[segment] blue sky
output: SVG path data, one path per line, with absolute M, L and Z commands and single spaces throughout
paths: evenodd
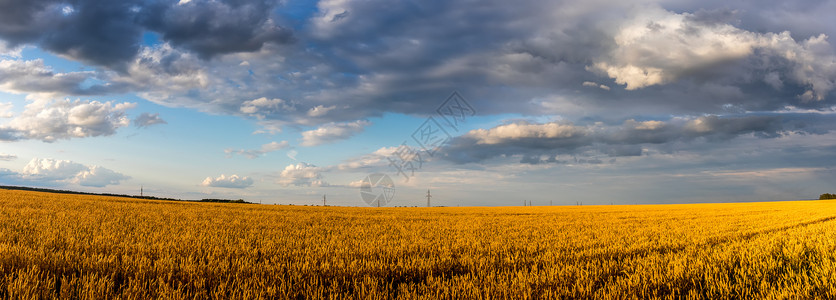
M 141 185 L 148 195 L 188 199 L 227 198 L 282 204 L 319 204 L 324 193 L 333 205 L 365 206 L 360 191 L 365 176 L 382 173 L 393 179 L 395 194 L 388 206 L 423 205 L 429 188 L 437 205 L 518 205 L 526 200 L 542 205 L 710 202 L 810 199 L 834 190 L 836 152 L 836 50 L 831 42 L 836 26 L 829 12 L 836 10 L 834 1 L 732 3 L 717 1 L 589 1 L 585 2 L 497 1 L 163 1 L 137 0 L 112 2 L 44 0 L 0 3 L 0 184 L 59 188 L 95 192 L 138 194 Z

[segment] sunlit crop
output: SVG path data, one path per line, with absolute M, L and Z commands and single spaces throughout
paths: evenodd
M 0 298 L 244 299 L 289 298 L 424 299 L 662 298 L 745 299 L 774 298 L 836 298 L 836 201 L 809 201 L 725 204 L 462 208 L 347 208 L 177 202 L 0 190 Z

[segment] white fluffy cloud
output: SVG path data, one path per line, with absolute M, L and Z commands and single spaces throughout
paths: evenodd
M 259 149 L 248 150 L 242 149 L 236 150 L 232 149 L 228 149 L 224 150 L 228 157 L 234 154 L 242 155 L 250 159 L 254 159 L 258 157 L 267 153 L 276 151 L 287 148 L 289 146 L 289 142 L 286 141 L 278 142 L 273 141 L 273 142 L 262 145 Z
M 582 136 L 586 135 L 588 130 L 583 127 L 579 127 L 572 124 L 551 123 L 541 124 L 515 123 L 499 126 L 489 129 L 481 129 L 473 130 L 466 134 L 465 137 L 475 139 L 478 144 L 496 144 L 510 142 L 514 140 L 529 139 L 564 139 Z
M 229 176 L 223 174 L 215 178 L 211 177 L 207 177 L 202 183 L 203 186 L 211 187 L 234 188 L 246 188 L 252 185 L 254 181 L 252 178 L 244 176 L 240 177 L 234 174 Z
M 610 55 L 611 61 L 597 62 L 594 67 L 605 72 L 618 83 L 626 85 L 626 89 L 631 90 L 668 82 L 689 71 L 728 60 L 738 59 L 751 54 L 758 39 L 756 35 L 736 28 L 727 24 L 719 24 L 711 26 L 702 26 L 688 21 L 689 14 L 679 14 L 671 13 L 659 8 L 648 8 L 633 19 L 624 24 L 614 38 L 617 47 Z
M 66 160 L 42 159 L 34 158 L 24 167 L 21 173 L 25 177 L 42 179 L 47 180 L 64 180 L 75 177 L 82 172 L 88 169 L 87 167 L 81 164 Z
M 364 120 L 356 120 L 358 121 L 343 123 L 331 123 L 323 125 L 316 129 L 302 132 L 302 146 L 315 146 L 323 144 L 330 143 L 346 139 L 356 134 L 363 132 L 366 126 L 370 126 L 371 122 Z
M 606 56 L 599 58 L 591 69 L 601 71 L 629 90 L 665 84 L 687 76 L 720 71 L 722 66 L 755 55 L 760 57 L 760 65 L 751 66 L 764 72 L 781 68 L 784 60 L 790 63 L 784 74 L 769 72 L 761 79 L 775 88 L 780 88 L 783 77 L 809 89 L 799 96 L 803 101 L 822 100 L 836 85 L 836 56 L 824 33 L 796 43 L 788 31 L 778 33 L 759 33 L 743 30 L 730 24 L 702 21 L 690 13 L 673 13 L 657 7 L 644 8 L 619 28 L 614 38 L 616 47 Z
M 118 103 L 76 100 L 35 100 L 26 106 L 25 111 L 4 125 L 0 126 L 0 139 L 10 140 L 23 139 L 36 139 L 48 142 L 64 139 L 113 135 L 119 127 L 129 126 L 130 120 L 123 114 L 127 110 L 135 107 L 135 103 Z
M 34 158 L 25 166 L 21 172 L 16 174 L 21 179 L 26 181 L 45 182 L 54 182 L 75 183 L 83 186 L 102 187 L 109 185 L 118 185 L 121 181 L 129 179 L 130 177 L 108 169 L 98 166 L 88 166 L 70 161 L 66 160 L 44 159 Z
M 296 164 L 289 164 L 280 174 L 279 183 L 285 186 L 295 185 L 296 186 L 320 186 L 327 185 L 327 183 L 321 181 L 321 173 L 323 169 L 314 165 L 303 162 Z

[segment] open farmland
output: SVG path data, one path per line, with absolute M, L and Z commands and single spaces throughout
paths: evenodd
M 264 298 L 356 298 L 360 299 L 469 298 L 514 299 L 569 298 L 701 298 L 706 299 L 803 298 L 836 298 L 836 201 L 810 201 L 716 204 L 609 206 L 418 208 L 368 208 L 281 206 L 154 201 L 111 197 L 0 190 L 0 298 L 175 298 L 257 299 Z

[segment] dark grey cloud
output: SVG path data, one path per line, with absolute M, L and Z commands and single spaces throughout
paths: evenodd
M 297 37 L 317 56 L 289 56 L 284 59 L 293 62 L 293 68 L 265 69 L 252 64 L 248 69 L 257 74 L 285 74 L 279 80 L 244 83 L 262 91 L 242 102 L 265 97 L 298 104 L 295 110 L 269 114 L 266 118 L 310 125 L 356 120 L 389 112 L 412 114 L 430 114 L 451 91 L 457 90 L 477 103 L 479 114 L 519 113 L 532 115 L 557 114 L 570 118 L 581 117 L 560 109 L 566 101 L 580 106 L 585 114 L 603 118 L 622 119 L 629 116 L 714 114 L 779 110 L 789 105 L 803 108 L 826 109 L 836 104 L 831 88 L 835 75 L 828 66 L 817 67 L 816 61 L 829 62 L 833 56 L 833 47 L 814 36 L 782 36 L 782 30 L 769 31 L 754 28 L 749 11 L 716 5 L 686 10 L 667 9 L 666 5 L 677 7 L 677 3 L 626 5 L 607 3 L 518 2 L 512 7 L 499 2 L 484 1 L 476 8 L 465 2 L 384 3 L 373 1 L 354 2 L 321 1 L 319 11 Z M 656 24 L 657 31 L 641 32 L 635 47 L 618 43 L 623 27 Z M 317 105 L 346 107 L 324 118 L 298 117 L 305 111 Z M 629 72 L 647 72 L 655 69 L 661 73 L 659 80 L 637 77 Z M 593 82 L 610 88 L 586 89 L 583 82 Z M 717 49 L 696 49 L 701 45 L 723 45 Z M 277 83 L 268 88 L 267 82 Z
M 747 30 L 761 33 L 790 31 L 796 39 L 804 39 L 823 33 L 833 37 L 836 32 L 836 19 L 823 17 L 836 8 L 836 3 L 825 0 L 810 0 L 795 2 L 789 2 L 777 0 L 769 0 L 753 2 L 745 1 L 732 2 L 717 0 L 700 1 L 678 0 L 660 1 L 660 3 L 664 8 L 677 12 L 695 12 L 702 17 L 733 24 Z
M 161 124 L 167 124 L 167 122 L 161 118 L 160 118 L 158 113 L 150 114 L 152 113 L 143 113 L 136 117 L 133 121 L 134 125 L 138 127 L 146 127 Z
M 205 1 L 195 0 L 173 5 L 169 3 L 154 3 L 143 10 L 139 19 L 141 24 L 145 25 L 149 29 L 159 33 L 164 41 L 169 41 L 172 45 L 193 51 L 203 58 L 210 58 L 217 55 L 240 52 L 250 52 L 260 50 L 265 43 L 274 43 L 281 44 L 293 42 L 293 35 L 291 31 L 276 24 L 272 17 L 273 9 L 277 6 L 277 1 L 240 1 L 236 0 L 228 1 Z
M 46 49 L 53 52 L 67 55 L 95 65 L 116 66 L 133 57 L 139 49 L 139 45 L 142 28 L 135 25 L 133 21 L 135 16 L 131 9 L 135 4 L 130 1 L 73 1 L 70 7 L 73 11 L 61 16 L 53 16 L 60 20 L 53 24 L 54 28 L 41 36 L 40 45 Z
M 45 65 L 42 60 L 2 60 L 0 64 L 0 87 L 7 92 L 58 95 L 97 95 L 124 92 L 129 90 L 129 86 L 118 82 L 106 84 L 98 83 L 98 76 L 105 75 L 98 72 L 90 71 L 69 72 L 65 73 L 56 72 L 50 67 Z
M 76 59 L 89 64 L 123 70 L 124 64 L 132 60 L 141 51 L 142 35 L 148 31 L 157 32 L 166 41 L 173 45 L 196 53 L 203 58 L 209 58 L 221 54 L 257 51 L 266 43 L 286 43 L 292 41 L 292 34 L 289 30 L 277 25 L 272 18 L 273 9 L 278 5 L 275 1 L 205 1 L 197 0 L 181 4 L 176 1 L 131 0 L 126 1 L 78 0 L 65 1 L 51 0 L 5 1 L 0 4 L 0 37 L 11 45 L 34 44 L 52 52 Z
M 46 0 L 35 0 L 31 1 L 6 1 L 0 2 L 0 33 L 4 40 L 11 42 L 13 45 L 23 43 L 35 41 L 46 31 L 53 29 L 53 23 L 61 17 L 63 8 L 58 1 Z
M 115 66 L 133 57 L 138 50 L 142 28 L 134 24 L 135 14 L 131 9 L 140 3 L 136 1 L 5 1 L 0 6 L 0 37 L 15 45 L 28 43 L 38 45 L 49 51 L 67 56 L 96 65 Z
M 736 23 L 739 18 L 739 14 L 738 11 L 726 8 L 717 8 L 709 10 L 705 9 L 700 9 L 694 12 L 690 15 L 685 18 L 689 21 L 708 25 L 714 25 L 731 24 Z
M 488 0 L 475 9 L 467 3 L 456 2 L 386 5 L 387 15 L 372 11 L 381 5 L 371 2 L 327 2 L 320 4 L 322 16 L 312 21 L 314 40 L 331 52 L 332 66 L 348 74 L 366 74 L 364 87 L 373 87 L 375 93 L 355 102 L 362 108 L 375 111 L 375 106 L 406 113 L 423 113 L 431 110 L 435 101 L 454 88 L 485 102 L 480 113 L 487 114 L 510 111 L 536 114 L 540 108 L 526 101 L 549 94 L 573 94 L 586 80 L 615 86 L 614 91 L 588 91 L 579 96 L 601 99 L 616 110 L 636 104 L 637 99 L 647 106 L 662 105 L 680 111 L 719 113 L 728 104 L 754 108 L 774 108 L 802 102 L 797 97 L 809 83 L 805 78 L 791 79 L 795 62 L 785 63 L 773 53 L 766 51 L 748 54 L 743 48 L 740 57 L 725 57 L 723 51 L 690 57 L 688 52 L 696 49 L 663 47 L 681 39 L 693 45 L 710 44 L 740 36 L 758 37 L 759 31 L 734 30 L 736 12 L 725 9 L 720 5 L 680 14 L 652 5 L 640 5 L 636 8 L 590 3 L 563 3 L 519 2 L 512 8 Z M 643 26 L 651 22 L 663 23 L 668 18 L 683 18 L 673 25 L 686 27 L 674 34 L 654 36 L 648 32 L 645 44 L 648 59 L 661 58 L 655 67 L 666 68 L 671 77 L 661 86 L 645 86 L 626 92 L 605 73 L 591 74 L 596 63 L 619 57 L 617 38 L 621 26 L 633 23 Z M 776 71 L 788 82 L 787 91 L 748 97 L 765 86 L 759 78 Z M 772 49 L 783 45 L 800 51 L 804 50 L 801 39 L 796 42 L 786 41 L 779 45 L 756 45 Z M 825 102 L 805 102 L 808 106 L 825 107 L 832 105 L 832 98 Z M 659 49 L 680 55 L 669 59 L 653 52 Z M 340 93 L 344 99 L 353 100 L 352 93 Z M 349 12 L 347 16 L 335 20 L 335 17 Z M 625 66 L 637 63 L 625 61 Z

